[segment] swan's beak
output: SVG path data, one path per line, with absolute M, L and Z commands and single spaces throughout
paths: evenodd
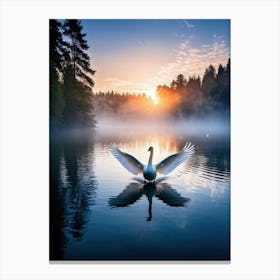
M 148 152 L 151 151 L 151 147 L 149 147 Z

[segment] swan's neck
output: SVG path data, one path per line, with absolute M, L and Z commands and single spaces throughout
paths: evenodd
M 148 166 L 152 166 L 153 154 L 153 150 L 151 150 L 150 153 L 149 161 L 148 162 Z

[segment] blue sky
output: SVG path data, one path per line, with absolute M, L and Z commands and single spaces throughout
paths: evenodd
M 90 45 L 89 53 L 92 61 L 92 65 L 96 72 L 94 76 L 95 84 L 94 91 L 103 91 L 112 90 L 121 92 L 126 91 L 142 92 L 145 91 L 152 95 L 152 93 L 159 84 L 169 84 L 178 74 L 182 73 L 187 77 L 191 75 L 203 75 L 205 68 L 212 64 L 216 67 L 221 63 L 225 65 L 230 55 L 230 20 L 188 20 L 184 19 L 164 20 L 112 20 L 82 20 L 83 30 L 87 35 L 88 44 Z

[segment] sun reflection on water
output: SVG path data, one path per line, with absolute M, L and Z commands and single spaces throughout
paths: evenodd
M 215 166 L 208 157 L 200 150 L 198 145 L 194 142 L 193 144 L 197 146 L 196 154 L 187 162 L 182 164 L 168 175 L 169 182 L 188 193 L 203 189 L 209 189 L 212 196 L 219 193 L 223 193 L 225 189 L 229 186 L 230 174 L 229 167 L 219 165 L 228 165 L 228 160 L 223 159 Z M 144 164 L 147 164 L 149 157 L 148 147 L 153 146 L 154 152 L 153 163 L 157 163 L 172 154 L 176 153 L 184 146 L 185 142 L 183 141 L 178 141 L 175 136 L 170 135 L 166 136 L 154 134 L 156 135 L 148 135 L 137 138 L 125 140 L 126 141 L 120 139 L 114 143 L 124 152 L 132 155 Z M 110 177 L 121 182 L 127 180 L 127 182 L 134 176 L 127 171 L 120 164 L 112 155 L 109 151 L 109 144 L 114 142 L 113 139 L 106 145 L 96 144 L 96 169 L 100 176 L 101 177 L 108 177 L 108 168 L 110 171 Z

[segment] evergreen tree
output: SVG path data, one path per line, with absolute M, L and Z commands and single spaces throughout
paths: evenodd
M 176 81 L 174 80 L 173 79 L 170 85 L 170 87 L 172 90 L 176 90 Z M 161 87 L 160 85 L 159 87 Z
M 195 114 L 202 113 L 202 99 L 203 99 L 201 87 L 201 81 L 200 76 L 191 76 L 193 77 L 189 77 L 188 82 L 186 87 L 186 91 L 187 95 L 186 98 L 188 102 L 189 106 L 188 105 L 190 114 Z
M 176 81 L 173 81 L 172 84 L 173 88 L 177 91 L 179 92 L 183 92 L 185 89 L 187 82 L 183 74 L 179 74 L 176 79 Z
M 85 38 L 86 34 L 82 33 L 82 26 L 80 20 L 66 20 L 63 25 L 63 33 L 68 39 L 67 57 L 64 72 L 64 85 L 65 107 L 64 119 L 67 126 L 74 127 L 82 127 L 80 126 L 89 127 L 95 125 L 94 111 L 92 89 L 94 82 L 91 76 L 96 72 L 91 68 L 90 59 L 86 52 L 89 47 Z
M 209 99 L 211 99 L 211 95 L 210 94 L 215 88 L 217 84 L 216 81 L 216 71 L 213 65 L 210 65 L 205 71 L 205 73 L 202 80 L 202 88 L 204 95 L 209 97 Z
M 217 79 L 217 83 L 220 85 L 225 85 L 226 81 L 226 72 L 224 67 L 220 64 L 218 68 Z
M 65 48 L 66 44 L 63 40 L 61 30 L 61 23 L 56 20 L 51 19 L 49 23 L 49 39 L 50 37 L 49 45 L 49 64 L 50 94 L 49 96 L 50 100 L 50 128 L 59 128 L 62 124 L 63 118 L 64 104 L 65 104 L 62 92 L 61 75 L 62 75 L 63 61 L 65 52 Z
M 176 80 L 173 80 L 169 87 L 165 86 L 157 86 L 157 92 L 162 104 L 164 100 L 171 100 L 178 99 L 179 101 L 177 106 L 171 109 L 173 110 L 172 115 L 176 118 L 183 116 L 184 117 L 196 116 L 216 115 L 227 114 L 228 117 L 230 105 L 230 60 L 229 58 L 226 66 L 219 65 L 217 74 L 213 65 L 210 65 L 205 71 L 202 81 L 200 77 L 192 76 L 187 81 L 183 75 L 181 74 L 177 76 Z
M 228 78 L 230 78 L 230 74 L 231 62 L 229 57 L 226 67 L 226 72 L 228 76 Z
M 229 113 L 230 109 L 230 76 L 231 70 L 230 59 L 229 57 L 225 70 L 225 94 L 223 100 L 224 107 L 226 108 Z

